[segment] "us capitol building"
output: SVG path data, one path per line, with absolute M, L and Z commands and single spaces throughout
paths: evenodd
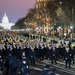
M 10 23 L 8 18 L 6 14 L 7 13 L 5 13 L 2 19 L 2 23 L 0 23 L 0 25 L 3 29 L 10 30 L 13 25 L 16 25 L 14 23 Z

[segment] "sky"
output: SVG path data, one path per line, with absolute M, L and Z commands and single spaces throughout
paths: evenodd
M 0 23 L 4 14 L 5 13 L 6 13 L 9 19 L 9 23 L 10 22 L 16 23 L 17 21 L 18 20 L 23 17 L 26 16 L 27 13 L 30 8 L 34 8 L 36 1 L 37 0 L 0 0 Z

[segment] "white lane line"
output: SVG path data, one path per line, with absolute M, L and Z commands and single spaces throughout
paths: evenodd
M 65 66 L 65 63 L 57 61 L 57 63 Z M 41 62 L 47 62 L 52 63 L 48 60 L 44 60 Z M 71 65 L 72 68 L 75 68 L 75 65 Z
M 33 69 L 38 71 L 42 71 L 42 69 L 36 67 L 32 67 L 31 65 L 30 69 Z M 55 75 L 61 75 L 59 74 L 55 73 L 57 74 Z
M 57 65 L 52 65 L 56 67 L 61 68 L 57 70 L 63 71 L 63 72 L 69 73 L 74 75 L 75 74 L 75 71 L 72 71 L 73 70 L 65 69 L 66 68 L 61 66 L 61 67 L 58 66 Z M 50 65 L 50 63 L 48 63 L 48 61 L 44 61 L 45 64 L 49 64 Z M 41 64 L 42 66 L 46 66 Z M 38 63 L 39 66 L 39 63 Z M 61 69 L 62 69 L 62 70 Z

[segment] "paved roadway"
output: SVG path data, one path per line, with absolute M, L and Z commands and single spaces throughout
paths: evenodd
M 48 60 L 46 60 L 40 61 L 39 60 L 37 61 L 35 66 L 31 66 L 30 68 L 32 69 L 30 73 L 30 75 L 36 75 L 34 74 L 39 75 L 41 75 L 43 67 L 47 64 L 51 66 L 52 68 L 53 66 L 56 67 L 56 74 L 59 75 L 75 75 L 75 64 L 74 66 L 72 65 L 70 69 L 68 67 L 66 70 L 65 65 L 65 63 L 63 62 L 58 62 L 58 64 L 56 65 L 49 64 L 52 63 Z

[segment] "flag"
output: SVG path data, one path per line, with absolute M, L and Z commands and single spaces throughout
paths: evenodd
M 72 29 L 68 29 L 68 34 L 70 34 L 71 30 Z
M 57 32 L 60 33 L 62 31 L 59 29 L 57 29 Z

